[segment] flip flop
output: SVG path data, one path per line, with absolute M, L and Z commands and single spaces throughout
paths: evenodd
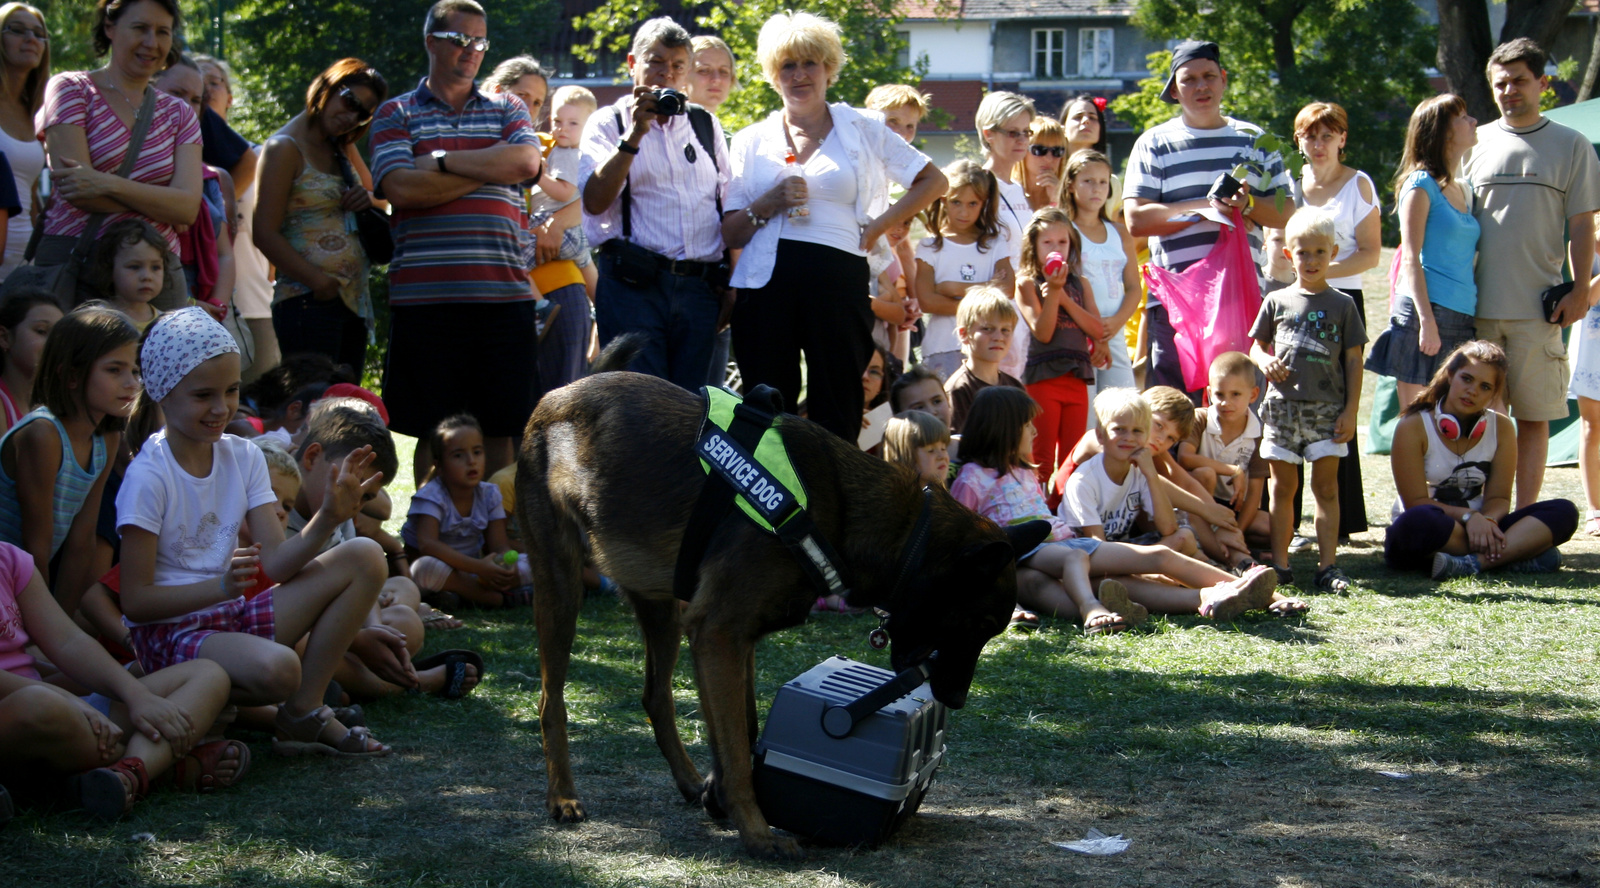
M 1086 637 L 1115 634 L 1119 634 L 1128 630 L 1130 626 L 1127 620 L 1123 615 L 1113 613 L 1109 615 L 1114 619 L 1103 621 L 1093 626 L 1086 625 L 1083 630 Z
M 476 669 L 478 680 L 481 684 L 485 676 L 484 662 L 479 654 L 469 650 L 455 649 L 438 653 L 413 663 L 414 668 L 419 672 L 441 666 L 446 666 L 446 683 L 437 695 L 449 699 L 459 699 L 472 691 L 462 688 L 467 677 L 466 666 L 471 665 Z
M 174 763 L 172 774 L 178 788 L 188 792 L 209 793 L 218 788 L 230 787 L 236 784 L 250 768 L 250 749 L 241 741 L 224 739 L 198 745 L 190 749 L 188 753 Z M 224 753 L 231 747 L 238 750 L 238 768 L 231 778 L 224 779 L 216 775 L 217 766 L 224 760 Z
M 1102 580 L 1098 588 L 1096 597 L 1105 607 L 1123 618 L 1129 627 L 1136 627 L 1148 621 L 1149 611 L 1145 606 L 1132 601 L 1122 583 L 1110 578 Z
M 1017 628 L 1025 630 L 1034 630 L 1039 628 L 1041 624 L 1039 616 L 1034 613 L 1019 606 L 1014 609 L 1013 614 L 1007 628 Z
M 463 628 L 465 624 L 460 620 L 452 615 L 441 610 L 425 605 L 428 609 L 426 613 L 419 615 L 426 631 L 446 631 Z

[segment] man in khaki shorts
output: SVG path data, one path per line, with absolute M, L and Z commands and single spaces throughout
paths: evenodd
M 1568 363 L 1561 329 L 1580 320 L 1592 305 L 1588 274 L 1594 254 L 1593 212 L 1600 208 L 1600 164 L 1586 136 L 1541 116 L 1538 100 L 1548 81 L 1545 52 L 1530 39 L 1520 38 L 1496 47 L 1486 69 L 1501 119 L 1478 127 L 1478 142 L 1466 159 L 1466 176 L 1474 191 L 1474 214 L 1481 226 L 1476 273 L 1478 300 L 1476 327 L 1478 337 L 1501 345 L 1510 360 L 1506 398 L 1518 428 L 1516 508 L 1538 502 L 1548 450 L 1549 422 L 1567 416 Z M 1563 267 L 1569 260 L 1576 271 L 1573 288 L 1547 322 L 1541 304 L 1541 293 L 1564 279 Z

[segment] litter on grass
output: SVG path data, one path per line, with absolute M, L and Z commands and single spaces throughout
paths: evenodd
M 1119 834 L 1109 836 L 1091 827 L 1083 839 L 1069 842 L 1051 842 L 1057 847 L 1089 856 L 1113 856 L 1123 853 L 1132 843 Z
M 1376 772 L 1378 775 L 1397 780 L 1407 780 L 1411 779 L 1411 774 L 1403 772 L 1381 770 Z

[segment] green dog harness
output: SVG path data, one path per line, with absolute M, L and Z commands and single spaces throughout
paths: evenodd
M 691 600 L 698 583 L 699 568 L 713 532 L 729 515 L 734 504 L 758 527 L 782 541 L 824 595 L 849 595 L 849 584 L 840 558 L 809 517 L 805 487 L 789 457 L 786 443 L 776 421 L 781 409 L 781 395 L 767 386 L 757 386 L 745 399 L 721 388 L 705 387 L 706 411 L 695 450 L 707 476 L 685 532 L 675 569 L 674 595 L 685 601 Z

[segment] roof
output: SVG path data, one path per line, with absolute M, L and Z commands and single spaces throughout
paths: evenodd
M 1136 0 L 900 0 L 897 9 L 906 19 L 932 19 L 944 17 L 967 19 L 1028 19 L 1073 17 L 1130 16 L 1134 10 Z
M 924 80 L 919 85 L 919 90 L 932 96 L 931 106 L 939 109 L 950 115 L 952 119 L 946 127 L 937 129 L 926 124 L 920 129 L 930 132 L 970 132 L 976 130 L 975 115 L 985 93 L 985 83 L 980 80 Z

